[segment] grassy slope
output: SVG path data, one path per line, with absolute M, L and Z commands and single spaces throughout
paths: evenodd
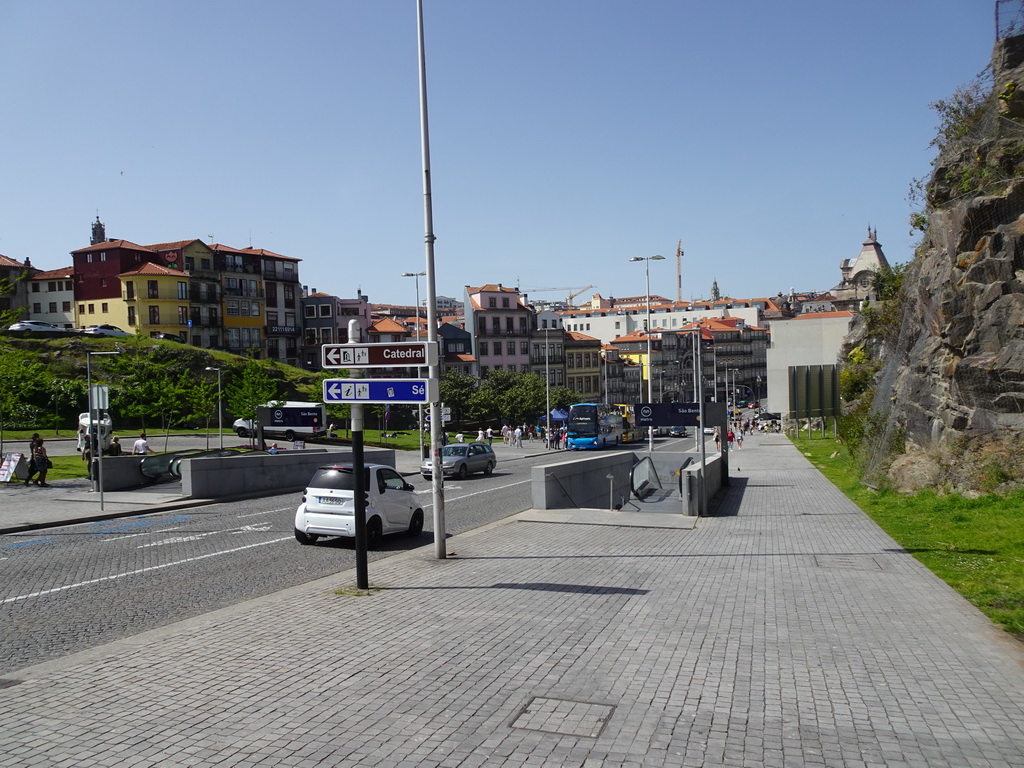
M 989 495 L 974 499 L 957 496 L 940 496 L 928 490 L 909 497 L 890 491 L 873 491 L 861 484 L 851 458 L 843 446 L 832 439 L 802 439 L 796 441 L 797 446 L 833 483 L 903 547 L 997 623 L 1024 641 L 1024 493 L 1018 492 L 1005 497 Z

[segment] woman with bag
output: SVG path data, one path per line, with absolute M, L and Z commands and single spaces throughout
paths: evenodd
M 39 474 L 38 478 L 33 481 L 38 487 L 49 487 L 47 483 L 45 482 L 48 470 L 52 465 L 49 459 L 45 448 L 43 439 L 39 438 L 36 442 L 33 452 L 33 461 L 36 470 Z

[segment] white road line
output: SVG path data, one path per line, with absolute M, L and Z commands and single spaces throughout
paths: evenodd
M 514 487 L 520 485 L 531 482 L 531 480 L 524 480 L 495 488 L 490 488 L 462 495 L 451 499 L 445 498 L 446 503 L 449 501 L 460 501 L 474 496 Z M 432 506 L 432 503 L 428 503 L 423 506 L 428 507 Z
M 292 536 L 269 541 L 252 544 L 218 552 L 211 553 L 164 564 L 111 575 L 59 587 L 4 599 L 0 604 L 7 604 L 36 597 L 40 597 L 76 588 L 146 573 L 202 560 L 214 557 L 233 553 L 261 546 L 292 540 Z
M 254 513 L 250 513 L 242 515 L 236 515 L 240 519 L 256 516 L 268 515 L 286 511 L 294 509 L 291 507 L 283 508 Z M 295 505 L 297 508 L 298 504 Z

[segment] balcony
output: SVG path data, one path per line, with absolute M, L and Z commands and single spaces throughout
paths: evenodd
M 224 287 L 223 291 L 225 296 L 230 296 L 242 298 L 264 298 L 265 293 L 263 288 L 252 289 L 247 287 L 246 288 L 238 287 Z

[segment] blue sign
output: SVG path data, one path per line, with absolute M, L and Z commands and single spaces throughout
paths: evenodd
M 323 382 L 323 398 L 325 403 L 384 404 L 422 404 L 439 401 L 437 379 L 328 379 Z
M 698 403 L 641 403 L 634 406 L 634 418 L 636 427 L 683 426 L 699 426 L 700 407 Z

